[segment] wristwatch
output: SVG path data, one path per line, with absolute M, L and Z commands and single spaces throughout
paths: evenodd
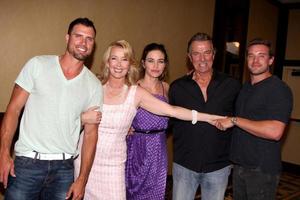
M 235 117 L 231 117 L 230 120 L 233 125 L 236 125 L 237 121 L 237 118 Z

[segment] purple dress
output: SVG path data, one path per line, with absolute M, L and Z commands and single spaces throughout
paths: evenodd
M 132 124 L 135 131 L 133 135 L 128 136 L 127 141 L 127 150 L 126 173 L 126 195 L 128 200 L 148 199 L 163 200 L 165 195 L 167 168 L 167 158 L 166 135 L 166 130 L 169 118 L 155 115 L 141 108 L 139 108 Z M 167 102 L 167 100 L 164 96 L 158 95 L 153 95 L 157 98 L 163 101 Z

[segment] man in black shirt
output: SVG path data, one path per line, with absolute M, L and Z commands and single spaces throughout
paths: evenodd
M 223 200 L 231 168 L 229 157 L 231 135 L 230 131 L 222 132 L 215 127 L 207 123 L 198 122 L 194 125 L 190 122 L 180 120 L 172 119 L 171 122 L 172 131 L 174 136 L 174 152 L 173 175 L 173 200 L 191 200 L 195 198 L 195 193 L 200 183 L 202 198 L 204 200 Z M 212 41 L 210 36 L 204 33 L 196 33 L 190 40 L 188 44 L 188 56 L 194 68 L 194 73 L 184 76 L 176 80 L 171 84 L 169 92 L 169 100 L 172 105 L 181 106 L 186 108 L 208 113 L 228 116 L 232 116 L 235 100 L 240 88 L 240 83 L 224 74 L 216 71 L 212 68 L 215 52 Z
M 254 39 L 248 44 L 247 51 L 247 56 L 248 68 L 250 72 L 250 81 L 245 83 L 238 97 L 236 104 L 236 117 L 228 118 L 224 120 L 220 120 L 220 128 L 228 128 L 234 126 L 232 142 L 232 149 L 231 158 L 234 163 L 233 178 L 233 192 L 235 200 L 254 200 L 276 199 L 276 189 L 279 181 L 279 177 L 281 169 L 281 154 L 280 150 L 281 140 L 285 127 L 288 122 L 292 109 L 293 100 L 290 88 L 282 81 L 270 73 L 269 68 L 272 64 L 274 59 L 271 48 L 271 44 L 268 40 Z

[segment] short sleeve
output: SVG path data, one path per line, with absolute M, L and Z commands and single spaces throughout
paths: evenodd
M 269 114 L 268 118 L 281 121 L 285 123 L 288 123 L 292 110 L 293 104 L 293 97 L 292 93 L 290 89 L 287 85 L 283 84 L 276 88 L 272 89 L 271 95 L 269 96 L 269 100 L 266 110 L 267 108 L 266 113 L 270 113 Z
M 22 69 L 17 78 L 15 82 L 17 84 L 25 90 L 30 93 L 31 93 L 34 87 L 34 82 L 35 78 L 37 75 L 37 69 L 36 58 L 33 58 L 28 61 L 27 62 Z
M 99 82 L 95 88 L 94 92 L 91 99 L 90 103 L 91 104 L 87 107 L 98 106 L 100 107 L 99 111 L 102 112 L 103 110 L 103 88 L 101 84 Z

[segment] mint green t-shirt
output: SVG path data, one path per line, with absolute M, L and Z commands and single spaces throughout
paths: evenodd
M 92 72 L 85 67 L 82 70 L 74 79 L 67 80 L 64 75 L 60 65 L 58 56 L 36 56 L 28 61 L 17 78 L 15 82 L 30 94 L 25 106 L 23 115 L 21 120 L 19 138 L 15 146 L 16 155 L 21 156 L 26 154 L 32 151 L 36 151 L 40 153 L 67 153 L 75 156 L 80 132 L 81 125 L 80 114 L 84 111 L 93 106 L 100 106 L 102 112 L 103 96 L 103 90 L 100 82 Z

